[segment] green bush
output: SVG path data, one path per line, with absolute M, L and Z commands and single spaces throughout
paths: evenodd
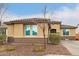
M 49 37 L 50 43 L 56 45 L 60 43 L 60 39 L 61 39 L 59 34 L 57 33 L 50 33 Z
M 6 35 L 4 34 L 0 34 L 0 44 L 3 44 L 4 43 L 6 39 Z

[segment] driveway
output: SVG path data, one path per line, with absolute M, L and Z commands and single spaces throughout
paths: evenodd
M 61 42 L 63 46 L 67 48 L 70 52 L 71 54 L 75 56 L 79 56 L 79 41 L 67 40 L 65 41 L 63 41 Z

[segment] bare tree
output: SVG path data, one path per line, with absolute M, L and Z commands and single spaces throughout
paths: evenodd
M 2 22 L 3 20 L 2 19 L 7 9 L 7 4 L 5 3 L 0 3 L 0 22 L 1 24 L 0 25 L 2 26 Z
M 44 48 L 46 48 L 46 43 L 45 32 L 45 20 L 44 21 L 43 30 L 44 42 Z M 44 9 L 44 19 L 46 18 L 47 6 L 45 6 Z
M 47 25 L 46 25 L 45 21 L 47 21 L 46 16 L 47 10 L 47 6 L 45 4 L 43 12 L 44 21 L 43 19 L 43 25 L 41 27 L 39 24 L 39 26 L 42 30 L 43 31 L 44 43 L 44 47 L 45 49 L 48 42 L 48 38 L 46 41 L 46 33 L 45 30 L 46 32 L 46 27 L 48 25 L 48 36 L 49 34 L 49 27 L 50 29 L 49 24 L 50 19 L 48 20 L 48 24 Z
M 43 14 L 43 18 L 44 16 L 42 27 L 40 24 L 39 26 L 43 32 L 44 42 L 44 48 L 46 48 L 47 41 L 46 40 L 46 34 L 45 36 L 46 32 L 45 33 L 46 29 L 46 26 L 47 26 L 48 25 L 49 29 L 48 27 L 48 32 L 50 27 L 49 26 L 50 25 L 48 21 L 48 24 L 47 25 L 46 25 L 45 21 L 46 22 L 47 21 L 46 16 L 47 10 L 47 6 L 45 6 L 44 9 Z M 37 24 L 38 23 L 34 21 L 33 23 Z M 50 21 L 51 20 L 47 20 L 49 21 Z M 48 33 L 49 35 L 49 32 Z

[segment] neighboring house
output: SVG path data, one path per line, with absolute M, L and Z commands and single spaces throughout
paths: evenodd
M 24 39 L 27 40 L 31 39 L 38 40 L 42 41 L 44 37 L 43 34 L 43 28 L 45 25 L 45 38 L 48 39 L 48 31 L 49 33 L 48 28 L 50 27 L 51 28 L 50 31 L 52 33 L 59 33 L 61 35 L 62 39 L 75 39 L 76 33 L 76 28 L 78 27 L 67 25 L 62 25 L 60 21 L 49 21 L 50 19 L 36 18 L 31 18 L 29 19 L 25 19 L 17 20 L 6 22 L 5 23 L 7 26 L 7 32 L 8 30 L 7 35 L 9 37 L 13 37 L 16 41 L 20 39 Z M 50 25 L 51 26 L 48 25 L 49 23 Z

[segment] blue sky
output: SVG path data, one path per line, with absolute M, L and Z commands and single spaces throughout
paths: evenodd
M 8 4 L 8 9 L 6 15 L 7 13 L 6 18 L 10 20 L 12 19 L 16 19 L 17 17 L 17 19 L 22 18 L 30 18 L 30 17 L 34 18 L 32 17 L 37 18 L 43 17 L 43 12 L 45 4 L 47 7 L 47 12 L 46 17 L 52 19 L 52 20 L 56 20 L 60 21 L 64 24 L 75 25 L 75 27 L 78 23 L 79 25 L 79 4 L 75 3 L 77 4 L 73 3 L 12 3 Z
M 51 11 L 62 10 L 61 8 L 64 6 L 65 6 L 72 9 L 73 8 L 75 8 L 76 4 L 67 4 L 69 3 L 65 4 L 61 4 L 60 2 L 60 4 L 52 3 L 54 4 L 50 3 L 52 4 L 48 3 L 49 4 L 43 3 L 29 3 L 23 4 L 25 3 L 18 3 L 20 4 L 16 3 L 17 4 L 13 3 L 15 4 L 8 4 L 8 10 L 18 15 L 27 15 L 36 14 L 43 13 L 43 9 L 46 4 L 47 6 L 48 11 Z
M 45 4 L 47 7 L 47 11 L 46 18 L 50 18 L 52 20 L 61 21 L 63 25 L 64 24 L 72 25 L 77 26 L 75 25 L 79 24 L 79 4 L 75 3 L 77 4 L 71 3 L 10 3 L 9 5 L 8 3 L 8 8 L 6 13 L 5 14 L 4 21 L 12 20 L 21 19 L 25 18 L 23 19 L 28 18 L 43 18 L 43 13 Z

